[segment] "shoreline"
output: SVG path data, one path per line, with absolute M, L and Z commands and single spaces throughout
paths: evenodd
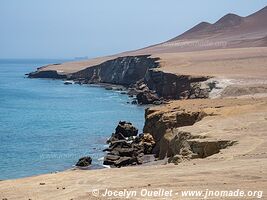
M 106 72 L 106 67 L 114 69 L 114 62 L 118 65 L 124 65 L 135 60 L 140 60 L 140 62 L 151 62 L 145 59 L 150 59 L 151 55 L 147 56 L 132 56 L 120 57 L 116 59 L 106 61 L 95 66 L 91 66 L 75 73 L 66 74 L 62 81 L 72 81 L 72 84 L 88 85 L 94 87 L 99 87 L 119 92 L 127 95 L 135 101 L 135 96 L 137 96 L 136 104 L 141 104 L 143 107 L 143 102 L 148 105 L 147 109 L 150 109 L 153 104 L 158 106 L 164 104 L 167 108 L 169 103 L 165 101 L 177 100 L 179 101 L 185 99 L 205 99 L 209 98 L 214 99 L 220 98 L 220 96 L 227 88 L 231 88 L 224 94 L 224 98 L 231 98 L 231 90 L 235 91 L 235 85 L 240 82 L 244 82 L 242 87 L 237 90 L 240 90 L 251 85 L 246 85 L 245 80 L 234 78 L 211 77 L 205 76 L 200 77 L 194 76 L 177 75 L 169 72 L 162 73 L 161 68 L 149 69 L 143 74 L 141 76 L 141 82 L 137 81 L 127 80 L 134 83 L 127 85 L 123 85 L 123 82 L 112 83 L 113 79 L 109 79 L 104 76 Z M 50 75 L 55 76 L 59 75 L 58 79 L 62 79 L 59 74 L 55 71 L 45 71 L 47 66 L 45 67 L 41 67 L 35 72 L 29 74 L 29 78 L 40 78 L 39 73 L 47 78 L 51 78 Z M 244 92 L 249 95 L 247 97 L 240 92 L 240 97 L 239 96 L 238 92 L 235 92 L 236 97 L 240 98 L 249 98 L 256 95 L 257 91 L 251 90 L 251 95 L 249 90 Z M 179 91 L 179 96 L 168 96 L 160 91 L 165 89 L 172 91 L 174 89 Z M 154 81 L 153 74 L 161 75 L 160 88 L 154 89 L 158 85 L 154 83 L 150 83 Z M 115 67 L 115 71 L 108 72 L 108 77 L 111 76 L 113 78 L 119 69 Z M 152 133 L 153 137 L 156 138 L 156 144 L 162 143 L 162 138 L 158 138 Z M 159 63 L 156 65 L 161 65 L 162 60 L 159 57 L 155 60 Z M 155 150 L 157 157 L 161 154 L 161 150 Z M 116 80 L 123 80 L 123 75 L 120 75 Z M 137 99 L 139 94 L 142 94 L 142 100 Z M 181 83 L 186 85 L 186 89 L 182 89 Z M 145 131 L 150 133 L 149 129 L 144 127 Z M 173 81 L 177 83 L 173 89 Z M 171 79 L 171 81 L 166 84 L 166 80 Z M 251 79 L 249 84 L 253 84 L 253 79 Z M 267 92 L 267 86 L 262 92 Z M 134 94 L 129 93 L 134 89 Z M 164 94 L 168 98 L 164 100 Z M 126 75 L 127 70 L 122 72 Z M 105 80 L 111 83 L 102 82 Z M 147 79 L 147 75 L 152 77 Z M 184 97 L 182 93 L 187 93 Z M 95 75 L 96 71 L 100 74 Z M 181 125 L 178 126 L 186 126 L 187 124 Z M 196 122 L 192 122 L 191 126 Z M 153 129 L 153 125 L 149 128 Z M 157 96 L 154 99 L 154 94 Z M 163 141 L 168 143 L 170 141 Z M 164 150 L 167 154 L 168 151 Z M 167 94 L 171 94 L 169 91 Z M 168 127 L 169 129 L 174 127 Z M 167 155 L 163 155 L 164 158 Z
M 252 119 L 255 117 L 253 113 L 263 112 L 267 107 L 263 102 L 267 102 L 267 98 L 252 98 L 256 95 L 252 92 L 249 97 L 243 100 L 243 95 L 232 98 L 199 99 L 179 100 L 173 100 L 165 104 L 157 106 L 149 106 L 146 112 L 146 122 L 148 119 L 155 128 L 151 130 L 154 137 L 160 133 L 152 130 L 162 130 L 161 127 L 166 125 L 170 128 L 184 132 L 190 133 L 193 140 L 189 142 L 193 145 L 197 145 L 210 144 L 211 152 L 207 151 L 207 158 L 195 158 L 194 151 L 190 160 L 185 157 L 170 157 L 159 162 L 154 165 L 153 163 L 119 168 L 109 168 L 89 170 L 71 169 L 56 173 L 44 174 L 17 179 L 0 181 L 0 190 L 3 191 L 4 197 L 11 197 L 18 194 L 12 194 L 5 186 L 14 182 L 22 183 L 25 181 L 30 183 L 30 191 L 25 193 L 27 189 L 22 186 L 17 186 L 27 196 L 34 196 L 33 190 L 41 190 L 38 194 L 41 199 L 47 199 L 42 192 L 42 187 L 50 191 L 53 195 L 58 192 L 59 199 L 72 198 L 84 199 L 93 198 L 92 191 L 96 186 L 102 192 L 106 189 L 112 189 L 106 176 L 110 176 L 112 180 L 117 180 L 117 184 L 122 181 L 115 177 L 124 172 L 124 178 L 140 177 L 140 172 L 144 178 L 150 172 L 154 177 L 147 178 L 148 182 L 142 179 L 137 180 L 144 184 L 140 184 L 136 181 L 131 184 L 116 186 L 116 189 L 124 188 L 129 189 L 134 188 L 147 187 L 154 189 L 159 187 L 164 188 L 166 185 L 174 190 L 181 187 L 185 189 L 192 188 L 192 186 L 186 187 L 178 183 L 170 184 L 173 181 L 168 177 L 171 177 L 179 171 L 179 176 L 184 177 L 186 173 L 190 178 L 183 178 L 195 187 L 199 177 L 214 184 L 208 184 L 210 188 L 217 187 L 215 188 L 225 189 L 230 186 L 234 189 L 236 188 L 229 183 L 233 180 L 226 177 L 221 173 L 237 174 L 230 167 L 240 166 L 244 162 L 239 159 L 247 156 L 246 147 L 256 145 L 251 141 L 251 137 L 258 138 L 249 132 L 244 132 L 249 135 L 244 138 L 242 129 L 239 124 L 230 125 L 229 122 L 224 122 L 225 119 L 229 119 L 237 117 L 237 120 L 249 119 L 252 123 L 265 123 L 258 118 Z M 180 120 L 185 119 L 184 117 L 189 116 L 204 109 L 208 115 L 188 126 L 175 126 L 178 122 L 172 121 L 174 116 L 182 114 Z M 216 172 L 216 176 L 221 176 L 221 181 L 227 184 L 219 185 L 214 183 L 211 171 L 203 171 L 204 175 L 211 174 L 208 176 L 202 177 L 198 172 L 200 168 L 206 166 L 206 170 L 210 169 L 211 164 L 215 169 L 220 168 L 220 164 L 228 170 L 222 169 Z M 169 145 L 174 138 L 172 135 L 169 139 L 170 133 L 168 129 L 164 130 L 165 135 L 162 140 L 159 154 L 168 154 Z M 220 141 L 237 141 L 232 145 L 227 146 L 218 151 L 213 145 L 217 146 Z M 228 129 L 242 135 L 239 139 L 226 133 L 223 132 Z M 80 185 L 75 185 L 78 179 L 84 180 L 88 189 L 84 190 Z M 93 85 L 89 85 L 93 87 L 113 87 L 114 85 L 107 84 Z M 256 186 L 242 178 L 242 182 L 247 186 L 255 187 Z M 96 183 L 92 183 L 88 180 L 107 180 L 101 182 L 101 186 Z M 249 174 L 248 166 L 241 167 L 245 174 Z M 156 118 L 163 124 L 154 124 L 153 119 Z M 64 190 L 68 191 L 71 187 L 71 194 L 66 194 Z M 83 179 L 84 176 L 92 177 L 94 179 Z M 45 183 L 45 186 L 38 185 L 38 183 Z M 191 177 L 193 172 L 197 178 Z M 265 127 L 262 124 L 255 127 Z M 257 154 L 261 155 L 263 150 L 261 150 Z M 161 176 L 166 176 L 163 182 Z M 171 171 L 165 172 L 166 168 Z M 229 86 L 228 84 L 221 92 Z M 211 133 L 216 135 L 205 135 Z M 214 133 L 212 127 L 216 129 Z M 255 172 L 257 165 L 253 169 Z M 62 185 L 62 189 L 57 185 Z M 208 122 L 212 119 L 213 123 Z M 263 131 L 258 129 L 259 133 Z M 254 83 L 252 80 L 249 84 Z M 258 130 L 254 129 L 253 133 Z M 246 83 L 243 87 L 247 87 Z M 115 85 L 116 89 L 119 86 Z M 249 118 L 247 114 L 251 115 Z M 258 144 L 261 146 L 265 144 Z M 264 137 L 263 135 L 258 137 Z
M 200 121 L 191 126 L 177 128 L 183 131 L 196 135 L 203 135 L 198 141 L 217 139 L 218 141 L 225 140 L 237 140 L 238 143 L 215 154 L 204 159 L 198 158 L 178 163 L 178 166 L 174 164 L 130 167 L 95 170 L 73 170 L 65 171 L 54 174 L 46 174 L 20 179 L 0 181 L 0 198 L 19 199 L 21 196 L 33 199 L 47 199 L 55 197 L 60 200 L 72 198 L 82 200 L 95 198 L 92 194 L 93 189 L 98 189 L 101 194 L 107 189 L 112 190 L 139 190 L 145 188 L 152 190 L 157 188 L 170 189 L 176 192 L 183 190 L 205 189 L 214 190 L 237 190 L 237 184 L 239 189 L 244 191 L 253 190 L 253 188 L 266 192 L 266 184 L 267 177 L 263 170 L 267 160 L 264 151 L 266 144 L 267 102 L 267 98 L 255 99 L 210 99 L 200 100 L 172 101 L 169 106 L 165 106 L 153 107 L 152 111 L 155 113 L 166 113 L 164 117 L 169 116 L 175 110 L 179 112 L 178 106 L 187 109 L 202 109 L 206 112 L 215 114 L 205 117 Z M 99 196 L 98 199 L 106 199 L 105 197 Z M 206 185 L 201 186 L 205 181 Z

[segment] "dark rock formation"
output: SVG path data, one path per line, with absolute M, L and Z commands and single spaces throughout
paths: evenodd
M 64 79 L 68 77 L 65 75 L 58 74 L 57 71 L 53 70 L 48 70 L 46 71 L 38 71 L 30 73 L 28 75 L 29 78 L 43 78 L 58 79 Z
M 135 83 L 143 78 L 149 69 L 159 67 L 158 58 L 150 58 L 149 55 L 142 55 L 140 56 L 133 56 L 119 57 L 115 59 L 107 61 L 101 64 L 87 68 L 78 72 L 71 74 L 71 79 L 78 79 L 82 78 L 86 79 L 90 83 L 106 83 L 123 85 L 128 86 Z
M 117 167 L 121 167 L 131 165 L 138 165 L 143 163 L 145 154 L 151 154 L 153 147 L 154 149 L 155 142 L 153 138 L 150 134 L 141 134 L 137 137 L 137 129 L 130 124 L 132 123 L 120 122 L 116 129 L 116 133 L 112 134 L 112 137 L 107 141 L 110 145 L 108 149 L 104 149 L 109 153 L 105 156 L 103 164 L 112 166 Z M 127 134 L 128 138 L 125 137 Z
M 92 161 L 92 158 L 88 156 L 80 158 L 76 164 L 76 166 L 82 167 L 86 167 L 90 165 L 91 165 Z
M 109 165 L 117 167 L 132 165 L 142 164 L 142 158 L 144 155 L 144 150 L 143 146 L 135 143 L 133 141 L 119 140 L 120 141 L 113 142 L 111 143 L 109 148 L 105 150 L 110 152 L 105 156 L 103 164 L 105 165 Z
M 178 99 L 201 98 L 208 98 L 208 92 L 207 92 L 209 88 L 201 88 L 201 86 L 199 83 L 207 80 L 211 77 L 205 77 L 203 76 L 197 77 L 181 75 L 177 75 L 156 70 L 150 69 L 152 70 L 149 70 L 144 79 L 144 83 L 148 86 L 149 90 L 151 90 L 156 91 L 156 92 L 159 97 L 163 97 L 165 99 Z
M 123 121 L 120 121 L 117 127 L 116 126 L 116 130 L 115 135 L 121 134 L 125 137 L 128 137 L 137 136 L 138 132 L 138 129 L 133 126 L 132 123 Z

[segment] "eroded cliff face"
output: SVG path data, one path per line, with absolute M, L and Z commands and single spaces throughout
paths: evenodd
M 156 106 L 146 109 L 145 116 L 145 123 L 143 131 L 144 133 L 148 133 L 152 135 L 156 144 L 152 152 L 160 159 L 168 157 L 170 162 L 178 163 L 184 160 L 207 157 L 217 153 L 222 149 L 223 149 L 234 144 L 236 142 L 226 139 L 207 138 L 204 133 L 204 135 L 189 131 L 183 131 L 187 126 L 187 130 L 191 130 L 190 127 L 192 127 L 206 117 L 218 115 L 215 112 L 220 108 L 223 102 L 218 101 L 215 105 L 211 105 L 203 100 L 188 100 L 184 101 L 180 101 L 170 102 L 170 104 L 162 106 Z M 230 101 L 228 105 L 232 105 Z
M 149 55 L 143 55 L 141 56 L 133 56 L 119 57 L 115 59 L 107 61 L 99 65 L 87 68 L 76 73 L 71 74 L 71 79 L 84 79 L 88 83 L 107 83 L 128 86 L 135 83 L 140 80 L 144 78 L 148 70 L 154 68 L 159 67 L 158 58 L 150 58 Z
M 207 87 L 202 88 L 200 84 L 200 83 L 205 81 L 209 79 L 211 77 L 203 76 L 198 76 L 178 75 L 161 71 L 154 69 L 150 69 L 152 70 L 148 70 L 144 79 L 145 84 L 147 85 L 150 90 L 154 90 L 161 97 L 168 99 L 173 99 L 204 98 L 208 98 L 208 93 L 211 88 Z
M 104 83 L 120 85 L 126 86 L 132 94 L 138 96 L 138 102 L 141 104 L 161 103 L 160 98 L 165 99 L 179 99 L 202 98 L 208 98 L 211 89 L 207 84 L 203 87 L 202 83 L 211 77 L 201 76 L 197 77 L 184 75 L 178 75 L 164 72 L 159 70 L 160 64 L 160 59 L 150 57 L 150 55 L 141 55 L 139 56 L 131 56 L 119 57 L 115 59 L 104 62 L 98 65 L 92 66 L 72 74 L 62 75 L 56 71 L 48 70 L 47 71 L 43 68 L 39 69 L 35 72 L 30 73 L 27 77 L 34 78 L 42 78 L 65 79 L 70 79 L 80 84 Z
M 174 136 L 173 129 L 180 127 L 186 126 L 190 126 L 200 120 L 208 114 L 202 111 L 187 111 L 180 108 L 169 110 L 171 111 L 160 110 L 159 111 L 157 107 L 146 109 L 145 115 L 145 123 L 144 127 L 143 132 L 151 134 L 156 141 L 156 145 L 153 151 L 156 155 L 158 157 L 162 159 L 173 154 L 171 149 L 169 143 Z

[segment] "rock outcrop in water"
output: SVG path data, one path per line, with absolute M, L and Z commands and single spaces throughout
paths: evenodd
M 76 164 L 76 166 L 81 167 L 86 167 L 90 165 L 91 165 L 92 161 L 92 158 L 88 156 L 80 158 Z
M 139 165 L 143 163 L 145 154 L 151 154 L 153 148 L 155 144 L 153 137 L 149 134 L 141 134 L 137 136 L 138 131 L 131 123 L 127 122 L 120 122 L 116 129 L 116 131 L 107 142 L 109 143 L 109 148 L 103 150 L 108 152 L 104 159 L 103 164 L 112 166 L 117 167 L 121 167 L 131 165 Z
M 68 77 L 66 75 L 58 74 L 58 72 L 54 70 L 47 70 L 45 71 L 38 71 L 30 73 L 28 75 L 29 78 L 43 78 L 58 79 L 64 79 Z

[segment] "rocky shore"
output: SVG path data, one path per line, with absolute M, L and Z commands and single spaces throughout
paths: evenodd
M 78 72 L 67 74 L 62 74 L 56 71 L 50 70 L 43 70 L 43 68 L 39 68 L 36 72 L 29 73 L 28 78 L 46 78 L 70 80 L 78 84 L 106 84 L 119 85 L 127 88 L 129 96 L 136 96 L 137 102 L 139 104 L 154 104 L 158 105 L 164 103 L 165 100 L 178 99 L 186 99 L 209 98 L 209 92 L 216 86 L 216 82 L 206 82 L 211 77 L 207 76 L 201 76 L 179 75 L 164 72 L 160 70 L 160 59 L 151 57 L 151 55 L 144 55 L 140 56 L 131 56 L 119 57 L 115 59 L 107 61 L 95 66 L 91 66 Z
M 216 88 L 216 82 L 207 80 L 212 77 L 204 76 L 196 76 L 178 75 L 164 72 L 160 70 L 160 59 L 151 57 L 151 55 L 143 55 L 141 56 L 133 56 L 119 57 L 115 59 L 106 61 L 98 65 L 89 67 L 77 72 L 69 74 L 61 74 L 56 71 L 45 71 L 41 68 L 34 72 L 28 74 L 28 78 L 47 78 L 69 80 L 65 83 L 72 84 L 68 81 L 78 84 L 111 84 L 116 87 L 104 86 L 108 89 L 120 89 L 125 88 L 127 92 L 121 92 L 134 98 L 132 104 L 152 104 L 157 105 L 166 104 L 171 100 L 208 98 L 212 89 Z M 169 162 L 178 162 L 177 159 L 188 159 L 202 157 L 206 157 L 214 153 L 218 153 L 220 149 L 225 148 L 230 141 L 226 141 L 219 144 L 212 142 L 200 144 L 189 140 L 195 139 L 190 133 L 180 132 L 173 132 L 172 128 L 191 125 L 200 120 L 207 114 L 202 111 L 196 112 L 181 111 L 174 113 L 175 120 L 161 122 L 161 115 L 153 115 L 153 109 L 147 109 L 145 116 L 146 117 L 145 126 L 142 134 L 138 135 L 138 130 L 130 123 L 124 122 L 120 122 L 115 132 L 108 141 L 109 147 L 103 164 L 116 167 L 142 164 L 146 154 L 153 154 L 155 158 L 161 160 L 169 157 Z M 83 157 L 78 166 L 83 166 L 84 162 L 90 164 L 92 163 L 84 161 Z M 209 152 L 204 152 L 202 145 L 212 150 Z M 172 139 L 167 139 L 169 135 L 173 135 Z
M 107 142 L 109 145 L 108 149 L 103 150 L 109 153 L 105 156 L 103 164 L 116 167 L 120 167 L 132 165 L 141 165 L 144 161 L 144 155 L 151 154 L 155 144 L 153 137 L 147 133 L 143 133 L 138 135 L 138 130 L 129 122 L 120 121 L 115 131 L 112 135 Z

